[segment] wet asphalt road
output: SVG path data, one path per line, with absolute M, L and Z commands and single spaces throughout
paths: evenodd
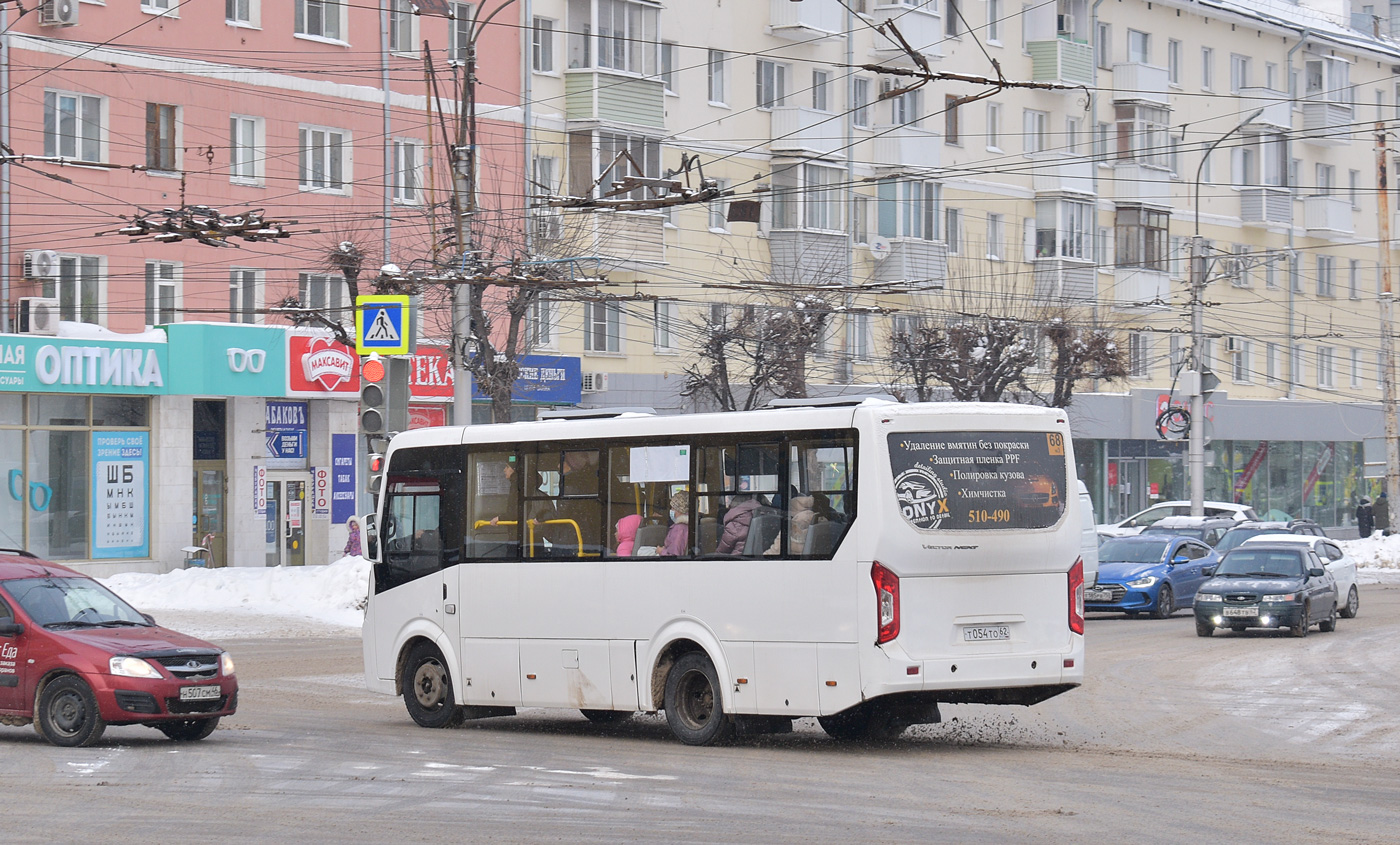
M 841 745 L 826 738 L 813 720 L 800 720 L 793 734 L 742 740 L 730 747 L 694 749 L 673 742 L 661 717 L 639 717 L 620 727 L 598 728 L 571 711 L 532 710 L 443 732 L 416 728 L 398 701 L 363 690 L 358 639 L 226 640 L 240 662 L 241 710 L 202 744 L 174 744 L 146 727 L 111 728 L 94 749 L 64 750 L 43 744 L 30 728 L 0 728 L 0 825 L 4 842 L 622 842 L 1072 842 L 1400 842 L 1400 587 L 1363 586 L 1361 617 L 1301 640 L 1267 632 L 1197 638 L 1187 612 L 1165 621 L 1090 618 L 1087 684 L 1037 708 L 944 707 L 945 724 L 912 729 L 897 741 L 874 746 Z

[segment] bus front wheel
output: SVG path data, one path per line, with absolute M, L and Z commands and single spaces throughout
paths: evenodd
M 691 652 L 681 656 L 672 667 L 667 677 L 664 695 L 664 707 L 668 724 L 674 735 L 687 745 L 709 745 L 726 739 L 733 731 L 733 721 L 724 711 L 717 673 L 708 657 L 703 652 Z
M 406 709 L 413 720 L 420 726 L 431 728 L 443 728 L 460 724 L 462 720 L 462 711 L 455 703 L 450 674 L 440 653 L 435 647 L 427 643 L 419 643 L 413 647 L 404 666 L 401 683 Z

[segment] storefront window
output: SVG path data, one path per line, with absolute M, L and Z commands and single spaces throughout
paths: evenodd
M 27 506 L 29 514 L 29 550 L 43 559 L 61 560 L 85 557 L 88 520 L 88 464 L 87 431 L 38 430 L 30 432 L 29 441 Z
M 86 426 L 88 422 L 88 409 L 89 397 L 72 395 L 54 394 L 52 395 L 32 395 L 28 397 L 30 410 L 29 423 L 36 426 Z

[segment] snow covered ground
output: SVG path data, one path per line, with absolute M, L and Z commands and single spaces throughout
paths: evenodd
M 260 637 L 324 637 L 357 636 L 363 620 L 363 604 L 368 592 L 370 564 L 361 557 L 347 557 L 325 566 L 260 568 L 186 569 L 163 574 L 127 573 L 104 579 L 104 583 L 140 610 L 154 615 L 162 625 L 212 640 Z M 1338 542 L 1359 563 L 1359 584 L 1400 584 L 1400 535 Z

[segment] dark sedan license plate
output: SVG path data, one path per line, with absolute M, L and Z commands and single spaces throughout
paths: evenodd
M 990 626 L 972 626 L 963 628 L 964 640 L 970 642 L 1001 640 L 1010 640 L 1009 625 L 992 625 Z
M 1244 606 L 1240 607 L 1227 607 L 1223 608 L 1223 616 L 1228 617 L 1254 617 L 1258 615 L 1259 606 Z
M 210 685 L 205 686 L 186 686 L 180 688 L 179 695 L 181 701 L 202 701 L 218 699 L 222 695 L 221 687 Z
M 1085 591 L 1085 601 L 1092 602 L 1107 602 L 1112 601 L 1112 592 L 1109 590 L 1097 590 L 1091 589 Z

